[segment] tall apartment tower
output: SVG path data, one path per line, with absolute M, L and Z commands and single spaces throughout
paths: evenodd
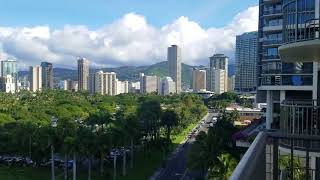
M 39 91 L 43 90 L 42 89 L 42 68 L 39 66 L 33 66 L 35 67 L 30 66 L 29 71 L 29 78 L 30 86 L 30 90 L 34 92 Z
M 52 63 L 47 62 L 43 62 L 41 63 L 42 73 L 42 89 L 53 89 L 54 87 L 53 78 L 54 80 L 53 73 L 53 67 Z
M 267 179 L 299 179 L 320 180 L 320 155 L 319 150 L 320 146 L 319 142 L 320 134 L 320 78 L 319 74 L 320 50 L 320 21 L 319 0 L 259 0 L 259 45 L 258 50 L 259 54 L 258 65 L 258 101 L 263 100 L 267 102 L 266 123 L 266 129 L 274 129 L 267 132 L 271 134 L 264 134 L 266 131 L 260 133 L 250 148 L 252 151 L 244 155 L 245 160 L 239 163 L 238 170 L 231 179 Z M 286 163 L 285 168 L 279 166 L 283 157 L 288 157 L 289 161 Z M 304 173 L 302 176 L 297 176 L 297 169 Z M 298 164 L 296 168 L 292 168 L 294 163 Z M 256 152 L 261 148 L 260 155 Z M 237 174 L 246 177 L 236 177 Z M 249 173 L 251 167 L 253 173 Z
M 168 48 L 168 53 L 167 55 L 169 67 L 169 75 L 173 80 L 176 84 L 176 93 L 180 93 L 181 91 L 181 49 L 176 45 L 172 45 L 172 46 Z
M 142 73 L 140 73 L 140 93 L 157 93 L 159 91 L 158 87 L 159 89 L 159 84 L 160 80 L 159 77 L 155 76 L 149 76 L 145 75 Z
M 279 127 L 280 121 L 280 104 L 286 99 L 317 99 L 317 84 L 315 80 L 318 76 L 318 62 L 304 61 L 304 59 L 293 61 L 284 61 L 280 57 L 278 49 L 285 44 L 287 44 L 288 39 L 284 39 L 283 37 L 290 38 L 297 38 L 297 40 L 306 36 L 298 28 L 299 35 L 295 35 L 295 30 L 290 31 L 284 29 L 284 23 L 288 23 L 286 17 L 291 23 L 296 22 L 300 24 L 299 26 L 305 25 L 310 19 L 317 18 L 315 15 L 320 13 L 315 11 L 315 4 L 320 3 L 313 0 L 301 1 L 297 2 L 296 0 L 290 1 L 279 0 L 275 1 L 268 1 L 260 0 L 259 21 L 259 28 L 258 33 L 259 37 L 258 50 L 258 72 L 257 70 L 258 81 L 257 102 L 267 102 L 267 111 L 266 115 L 267 123 L 266 127 L 270 129 Z M 296 14 L 293 11 L 290 15 L 283 16 L 288 13 L 290 10 L 295 10 L 296 6 L 302 11 Z M 290 7 L 286 9 L 284 12 L 283 7 Z M 300 18 L 295 19 L 296 15 Z
M 193 91 L 198 92 L 204 90 L 206 90 L 206 70 L 197 69 L 193 69 L 192 75 L 193 73 L 192 83 L 192 87 Z
M 84 58 L 80 58 L 79 60 L 78 58 L 78 87 L 80 91 L 87 91 L 89 86 L 89 60 L 88 60 Z
M 210 68 L 209 66 L 210 74 L 210 80 L 209 87 L 211 91 L 216 91 L 214 90 L 218 87 L 213 83 L 216 82 L 215 79 L 219 73 L 223 73 L 223 75 L 219 75 L 219 77 L 223 76 L 223 85 L 220 89 L 219 87 L 219 92 L 227 92 L 228 90 L 228 65 L 229 57 L 228 57 L 223 54 L 216 54 L 211 57 L 210 58 Z M 221 71 L 216 71 L 219 70 L 223 70 L 223 72 Z M 223 91 L 220 90 L 223 89 Z
M 99 71 L 95 73 L 95 76 L 94 81 L 95 79 L 94 88 L 94 92 L 97 93 L 104 95 L 108 95 L 113 96 L 117 94 L 117 82 L 116 73 L 112 72 L 107 72 Z
M 258 54 L 257 50 L 258 44 L 258 32 L 249 32 L 243 34 L 236 37 L 236 48 L 235 65 L 236 63 L 235 70 L 235 91 L 240 92 L 251 92 L 256 91 L 257 82 L 256 84 L 257 77 L 256 75 L 257 69 L 257 64 Z

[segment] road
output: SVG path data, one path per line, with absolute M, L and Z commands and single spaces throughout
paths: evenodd
M 192 172 L 188 170 L 187 169 L 187 153 L 192 144 L 195 140 L 195 137 L 190 137 L 192 138 L 187 139 L 185 143 L 181 146 L 180 145 L 177 149 L 167 161 L 165 168 L 161 169 L 157 175 L 155 175 L 157 176 L 149 179 L 151 180 L 190 180 L 198 178 L 202 176 L 201 173 L 197 172 Z M 205 121 L 208 121 L 212 119 L 216 114 L 210 113 L 205 117 Z M 204 126 L 199 123 L 199 131 L 207 131 L 208 126 Z

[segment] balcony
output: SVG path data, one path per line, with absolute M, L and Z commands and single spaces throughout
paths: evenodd
M 272 3 L 272 4 L 281 2 L 281 0 L 263 0 L 264 3 Z
M 313 18 L 315 14 L 314 9 L 308 9 L 307 11 L 303 11 L 299 9 L 296 9 L 297 5 L 297 1 L 294 0 L 283 6 L 284 19 L 283 26 L 283 36 L 284 44 L 279 47 L 279 53 L 282 61 L 287 62 L 311 62 L 320 60 L 320 50 L 319 27 L 319 19 Z
M 276 55 L 263 55 L 262 57 L 262 61 L 269 61 L 276 60 L 280 60 L 280 56 Z
M 263 31 L 265 32 L 268 31 L 266 32 L 271 32 L 282 31 L 283 26 L 280 24 L 279 25 L 275 25 L 265 26 L 263 27 Z
M 233 180 L 249 180 L 256 179 L 261 180 L 296 179 L 320 179 L 320 170 L 317 164 L 315 153 L 310 152 L 310 145 L 315 142 L 320 142 L 320 136 L 289 134 L 273 131 L 268 132 L 260 132 L 239 163 L 233 173 L 230 179 Z M 304 150 L 302 151 L 295 146 L 296 142 L 303 142 Z M 289 146 L 283 144 L 284 141 L 289 142 Z
M 277 17 L 281 17 L 282 15 L 282 10 L 277 9 L 273 9 L 271 10 L 264 10 L 263 12 L 263 16 L 265 19 L 269 19 Z
M 284 42 L 281 40 L 266 40 L 264 41 L 263 41 L 262 45 L 265 46 L 279 46 Z
M 286 134 L 307 135 L 316 136 L 320 136 L 320 106 L 317 105 L 317 101 L 309 100 L 287 100 L 281 103 L 281 115 L 280 128 L 281 132 Z M 320 151 L 320 142 L 315 142 L 310 145 L 310 150 Z M 300 147 L 303 148 L 303 142 L 297 142 L 296 147 Z

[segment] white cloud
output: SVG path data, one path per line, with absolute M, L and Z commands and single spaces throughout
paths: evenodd
M 258 24 L 258 6 L 248 8 L 248 9 L 236 15 L 230 23 L 224 27 L 218 28 L 213 27 L 206 29 L 202 28 L 198 23 L 190 20 L 186 17 L 181 17 L 166 25 L 160 28 L 156 28 L 149 24 L 143 16 L 133 13 L 126 14 L 121 18 L 114 22 L 98 29 L 90 30 L 85 26 L 75 26 L 67 25 L 62 29 L 51 29 L 46 26 L 16 28 L 10 27 L 0 27 L 0 59 L 11 57 L 17 58 L 22 68 L 31 65 L 38 64 L 44 60 L 53 62 L 58 66 L 75 66 L 77 57 L 86 57 L 91 60 L 91 64 L 96 67 L 106 66 L 105 67 L 124 65 L 144 65 L 166 60 L 166 48 L 172 44 L 179 44 L 182 48 L 182 52 L 183 62 L 190 64 L 206 64 L 209 56 L 215 53 L 225 53 L 233 58 L 235 39 L 236 35 L 246 32 L 257 30 Z

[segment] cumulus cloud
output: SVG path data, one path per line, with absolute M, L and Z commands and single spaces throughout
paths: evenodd
M 17 59 L 21 68 L 24 68 L 30 65 L 38 64 L 42 61 L 48 61 L 52 62 L 57 66 L 75 67 L 77 57 L 85 57 L 90 59 L 92 67 L 109 67 L 127 65 L 144 65 L 166 60 L 166 50 L 169 45 L 176 44 L 181 46 L 183 62 L 192 65 L 206 64 L 209 56 L 215 53 L 224 53 L 232 57 L 234 52 L 235 36 L 245 32 L 257 30 L 258 24 L 258 6 L 248 8 L 235 16 L 231 22 L 224 27 L 218 28 L 212 27 L 207 29 L 203 28 L 197 23 L 183 16 L 160 28 L 157 28 L 148 23 L 144 16 L 134 13 L 130 13 L 110 24 L 104 26 L 95 30 L 89 29 L 85 26 L 76 26 L 66 25 L 61 29 L 51 29 L 47 26 L 27 27 L 22 28 L 6 27 L 0 27 L 0 59 L 11 57 Z

